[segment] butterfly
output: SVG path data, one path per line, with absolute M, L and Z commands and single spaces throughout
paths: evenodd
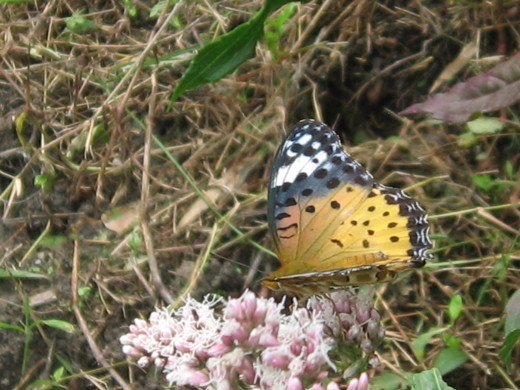
M 268 223 L 281 267 L 262 280 L 262 284 L 274 290 L 286 290 L 306 295 L 325 293 L 355 285 L 390 281 L 396 277 L 398 272 L 405 269 L 422 267 L 432 256 L 427 252 L 432 246 L 428 235 L 429 227 L 425 211 L 416 201 L 398 189 L 376 183 L 371 175 L 344 150 L 336 133 L 325 124 L 312 120 L 303 120 L 298 123 L 287 136 L 278 150 L 273 163 L 268 190 Z

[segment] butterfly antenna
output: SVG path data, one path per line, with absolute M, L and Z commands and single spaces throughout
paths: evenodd
M 251 273 L 253 275 L 252 278 L 254 278 L 254 274 L 258 272 L 259 274 L 267 275 L 268 271 L 260 270 L 259 268 L 260 264 L 264 261 L 264 253 L 258 251 L 252 263 L 247 263 L 235 260 L 229 257 L 223 256 L 217 253 L 212 251 L 211 255 L 215 257 L 236 265 L 241 266 L 245 268 L 249 268 L 250 270 L 246 279 L 250 277 Z

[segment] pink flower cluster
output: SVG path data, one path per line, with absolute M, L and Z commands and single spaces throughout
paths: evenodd
M 372 291 L 368 289 L 366 290 L 360 290 L 357 295 L 348 290 L 341 291 L 331 294 L 330 299 L 322 296 L 314 296 L 310 298 L 307 306 L 314 312 L 320 313 L 326 325 L 330 330 L 335 338 L 340 337 L 347 341 L 358 342 L 362 350 L 367 353 L 371 353 L 380 341 L 384 338 L 385 332 L 380 323 L 380 314 L 373 308 Z
M 163 369 L 167 380 L 180 386 L 199 386 L 210 381 L 208 373 L 202 369 L 202 365 L 210 356 L 209 352 L 219 338 L 223 318 L 214 315 L 214 307 L 222 301 L 218 298 L 207 296 L 203 302 L 199 302 L 191 298 L 187 299 L 186 304 L 171 314 L 167 309 L 158 309 L 150 315 L 149 321 L 135 319 L 133 324 L 129 328 L 130 332 L 120 338 L 124 353 L 132 357 L 138 358 L 137 363 L 140 367 L 146 367 L 152 364 Z
M 336 343 L 333 354 L 329 354 L 342 371 L 345 378 L 351 377 L 367 366 L 374 368 L 381 366 L 379 360 L 375 354 L 375 350 L 385 336 L 385 332 L 380 323 L 380 316 L 373 306 L 373 288 L 361 288 L 356 294 L 351 290 L 343 290 L 330 294 L 330 297 L 316 296 L 311 297 L 307 304 L 308 309 L 317 314 L 323 319 L 326 327 L 326 333 L 333 337 Z
M 137 364 L 142 367 L 153 365 L 162 369 L 170 385 L 195 387 L 222 390 L 246 388 L 272 390 L 282 389 L 297 390 L 335 390 L 340 388 L 338 382 L 331 379 L 332 374 L 336 375 L 336 364 L 331 359 L 336 348 L 347 340 L 360 340 L 359 334 L 366 333 L 369 327 L 372 314 L 370 310 L 363 326 L 358 323 L 360 312 L 351 313 L 356 301 L 342 295 L 328 299 L 310 299 L 309 308 L 299 308 L 295 300 L 289 314 L 283 314 L 284 304 L 276 304 L 273 299 L 258 298 L 251 292 L 245 292 L 240 298 L 228 300 L 207 297 L 202 303 L 188 298 L 184 306 L 170 313 L 166 309 L 158 310 L 151 314 L 149 321 L 137 320 L 130 326 L 130 332 L 120 338 L 124 353 L 137 359 Z M 348 390 L 365 390 L 368 386 L 368 376 L 364 373 L 349 382 Z M 348 301 L 349 313 L 334 313 L 338 306 L 343 308 Z M 360 373 L 359 360 L 356 364 L 356 376 Z M 218 306 L 223 307 L 220 316 L 216 311 Z M 355 322 L 349 322 L 348 316 L 355 316 Z M 350 331 L 358 325 L 360 330 Z M 368 335 L 362 340 L 371 339 Z M 343 370 L 344 365 L 339 358 Z

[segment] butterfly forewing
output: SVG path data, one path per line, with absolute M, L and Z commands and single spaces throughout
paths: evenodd
M 268 219 L 281 267 L 266 278 L 263 283 L 271 288 L 284 288 L 298 292 L 323 292 L 350 285 L 389 280 L 395 276 L 395 271 L 405 268 L 422 266 L 428 256 L 425 251 L 431 247 L 425 213 L 418 203 L 399 190 L 374 183 L 372 176 L 343 149 L 338 136 L 327 125 L 311 120 L 305 120 L 297 124 L 279 148 L 274 161 L 268 190 Z
M 268 216 L 269 226 L 282 264 L 291 259 L 299 259 L 314 258 L 321 245 L 347 216 L 354 211 L 367 195 L 372 185 L 372 178 L 361 165 L 344 152 L 338 136 L 325 125 L 314 121 L 302 121 L 292 131 L 281 146 L 276 155 L 271 174 L 268 196 Z M 351 191 L 350 200 L 338 210 L 338 199 L 344 197 L 343 191 Z M 344 188 L 342 184 L 351 182 L 355 185 Z

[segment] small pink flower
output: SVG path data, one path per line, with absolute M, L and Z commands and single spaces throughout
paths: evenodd
M 256 372 L 254 368 L 253 363 L 249 360 L 244 358 L 240 367 L 240 372 L 244 379 L 247 384 L 252 385 L 255 383 L 256 376 Z
M 170 383 L 174 383 L 180 386 L 188 386 L 199 387 L 203 386 L 209 382 L 209 378 L 207 374 L 202 371 L 194 369 L 189 366 L 180 366 L 174 371 L 169 372 L 166 376 L 166 378 Z
M 270 348 L 265 350 L 262 354 L 262 361 L 266 364 L 279 369 L 283 370 L 287 368 L 290 362 L 294 359 L 294 355 L 290 353 L 285 353 L 279 348 Z
M 220 336 L 222 342 L 228 345 L 233 345 L 237 342 L 242 342 L 246 340 L 249 335 L 247 331 L 238 321 L 234 320 L 230 320 L 225 322 L 221 331 Z
M 367 390 L 368 388 L 369 381 L 368 380 L 368 375 L 364 372 L 358 377 L 360 378 L 355 378 L 350 381 L 347 390 Z
M 304 388 L 300 378 L 294 377 L 292 378 L 290 378 L 287 385 L 287 389 L 290 390 L 303 390 Z
M 208 349 L 208 357 L 215 357 L 224 355 L 224 354 L 229 352 L 232 349 L 229 345 L 221 343 L 217 343 L 212 346 Z
M 245 315 L 245 318 L 250 319 L 255 319 L 255 312 L 257 309 L 257 299 L 254 293 L 248 291 L 243 297 L 242 305 L 243 311 Z M 262 317 L 259 318 L 262 319 Z
M 339 385 L 335 382 L 331 382 L 327 385 L 326 390 L 340 390 L 340 389 Z
M 269 332 L 263 332 L 260 336 L 258 340 L 258 346 L 262 348 L 272 347 L 277 346 L 279 346 L 281 343 L 277 337 L 273 334 Z
M 139 367 L 144 368 L 150 365 L 150 358 L 145 356 L 138 359 L 137 364 Z

